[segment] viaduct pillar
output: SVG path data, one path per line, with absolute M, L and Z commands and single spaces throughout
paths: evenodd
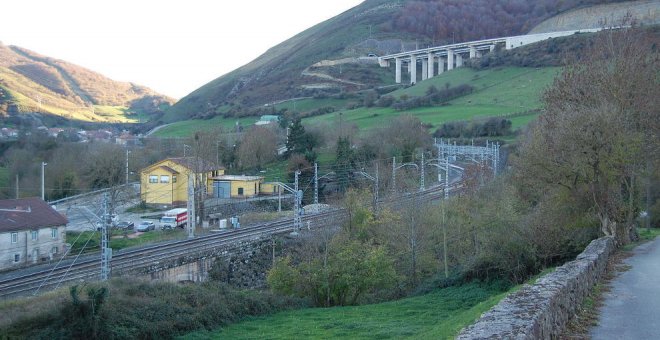
M 449 49 L 447 51 L 447 69 L 448 71 L 453 69 L 454 67 L 454 54 L 453 50 Z
M 428 76 L 428 63 L 429 65 L 428 59 L 422 57 L 422 80 L 426 80 Z
M 444 71 L 444 67 L 445 59 L 441 57 L 438 57 L 438 75 L 443 73 Z
M 415 55 L 410 55 L 410 62 L 409 66 L 410 72 L 410 77 L 411 75 L 410 82 L 411 84 L 415 84 L 417 80 L 417 73 L 416 75 L 417 69 L 417 60 Z
M 456 67 L 458 68 L 463 66 L 463 58 L 461 54 L 455 54 L 456 63 Z
M 469 46 L 469 58 L 472 59 L 477 57 L 477 51 L 476 47 L 472 45 L 473 46 Z
M 427 78 L 431 78 L 434 76 L 434 72 L 435 58 L 433 54 L 432 53 L 428 53 L 428 73 Z
M 395 58 L 395 81 L 397 84 L 401 83 L 401 67 L 402 62 L 400 57 L 396 57 L 398 58 Z

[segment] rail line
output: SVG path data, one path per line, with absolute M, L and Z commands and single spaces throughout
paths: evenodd
M 241 242 L 262 239 L 269 236 L 293 231 L 294 227 L 292 219 L 274 221 L 246 227 L 239 229 L 234 229 L 190 239 L 166 242 L 135 249 L 119 251 L 113 255 L 111 266 L 111 272 L 121 274 L 134 270 L 185 256 L 192 256 L 198 254 L 208 254 L 220 249 L 228 251 L 239 246 Z M 86 259 L 79 262 L 6 279 L 0 279 L 0 299 L 8 299 L 13 297 L 29 295 L 77 282 L 90 281 L 95 281 L 99 279 L 100 263 L 99 259 Z M 310 228 L 318 228 L 327 225 L 328 220 L 334 223 L 341 223 L 346 216 L 346 212 L 342 208 L 303 216 L 302 223 Z M 380 205 L 400 205 L 421 199 L 431 201 L 443 197 L 444 192 L 442 187 L 438 186 L 427 190 L 379 202 Z M 454 189 L 461 185 L 453 184 Z

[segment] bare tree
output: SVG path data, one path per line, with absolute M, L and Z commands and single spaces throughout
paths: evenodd
M 579 63 L 567 68 L 545 95 L 546 111 L 524 140 L 519 157 L 516 162 L 517 182 L 526 198 L 536 202 L 551 199 L 567 199 L 589 202 L 590 209 L 598 220 L 603 234 L 615 236 L 618 242 L 624 244 L 635 238 L 634 219 L 638 215 L 640 179 L 646 164 L 657 164 L 646 159 L 658 159 L 658 126 L 660 119 L 660 105 L 657 93 L 660 64 L 657 49 L 659 37 L 644 30 L 627 29 L 603 33 L 586 57 Z M 555 189 L 564 191 L 563 195 L 547 195 Z M 555 204 L 568 204 L 566 200 Z
M 255 168 L 260 169 L 263 165 L 276 159 L 277 155 L 277 136 L 273 128 L 255 125 L 248 129 L 248 130 L 243 136 L 238 151 L 238 155 L 241 168 Z

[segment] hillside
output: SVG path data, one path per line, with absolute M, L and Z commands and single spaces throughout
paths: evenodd
M 219 115 L 233 117 L 263 114 L 262 105 L 292 98 L 322 96 L 355 91 L 392 84 L 393 78 L 389 70 L 379 68 L 374 59 L 364 58 L 371 54 L 379 55 L 454 41 L 461 41 L 526 33 L 531 27 L 558 14 L 575 8 L 618 1 L 614 0 L 570 0 L 559 2 L 552 0 L 539 0 L 527 2 L 514 0 L 501 0 L 496 2 L 483 0 L 437 0 L 429 1 L 367 0 L 361 4 L 335 17 L 314 26 L 279 44 L 246 65 L 216 79 L 193 92 L 179 101 L 163 118 L 167 122 L 195 118 L 207 118 Z
M 570 30 L 582 28 L 597 28 L 604 22 L 607 24 L 616 24 L 621 22 L 628 14 L 635 18 L 638 24 L 649 25 L 660 23 L 660 3 L 656 0 L 641 0 L 631 2 L 599 5 L 590 7 L 571 10 L 546 20 L 537 25 L 529 32 L 530 34 Z
M 146 87 L 131 83 L 115 81 L 88 69 L 60 60 L 41 55 L 35 52 L 16 46 L 7 46 L 0 44 L 0 117 L 19 119 L 27 117 L 43 117 L 53 116 L 68 119 L 89 122 L 128 122 L 136 120 L 135 114 L 157 114 L 160 105 L 173 103 L 173 100 L 157 93 Z

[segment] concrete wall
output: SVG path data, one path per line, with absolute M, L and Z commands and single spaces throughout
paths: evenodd
M 53 258 L 59 258 L 65 251 L 64 246 L 66 239 L 65 230 L 65 226 L 54 227 L 57 231 L 55 239 L 52 236 L 52 227 L 41 228 L 37 230 L 37 240 L 32 240 L 32 230 L 16 231 L 17 243 L 11 242 L 13 232 L 0 233 L 0 270 L 15 267 L 23 266 L 41 262 L 43 260 L 49 260 Z M 14 261 L 16 253 L 19 255 L 19 262 Z M 56 253 L 53 253 L 54 248 L 57 248 Z
M 589 245 L 575 260 L 567 263 L 541 278 L 534 285 L 525 285 L 518 291 L 509 295 L 489 311 L 483 314 L 476 323 L 462 330 L 457 339 L 483 339 L 487 338 L 506 339 L 550 339 L 557 338 L 595 284 L 605 271 L 609 256 L 615 248 L 612 237 L 605 237 L 592 241 Z

